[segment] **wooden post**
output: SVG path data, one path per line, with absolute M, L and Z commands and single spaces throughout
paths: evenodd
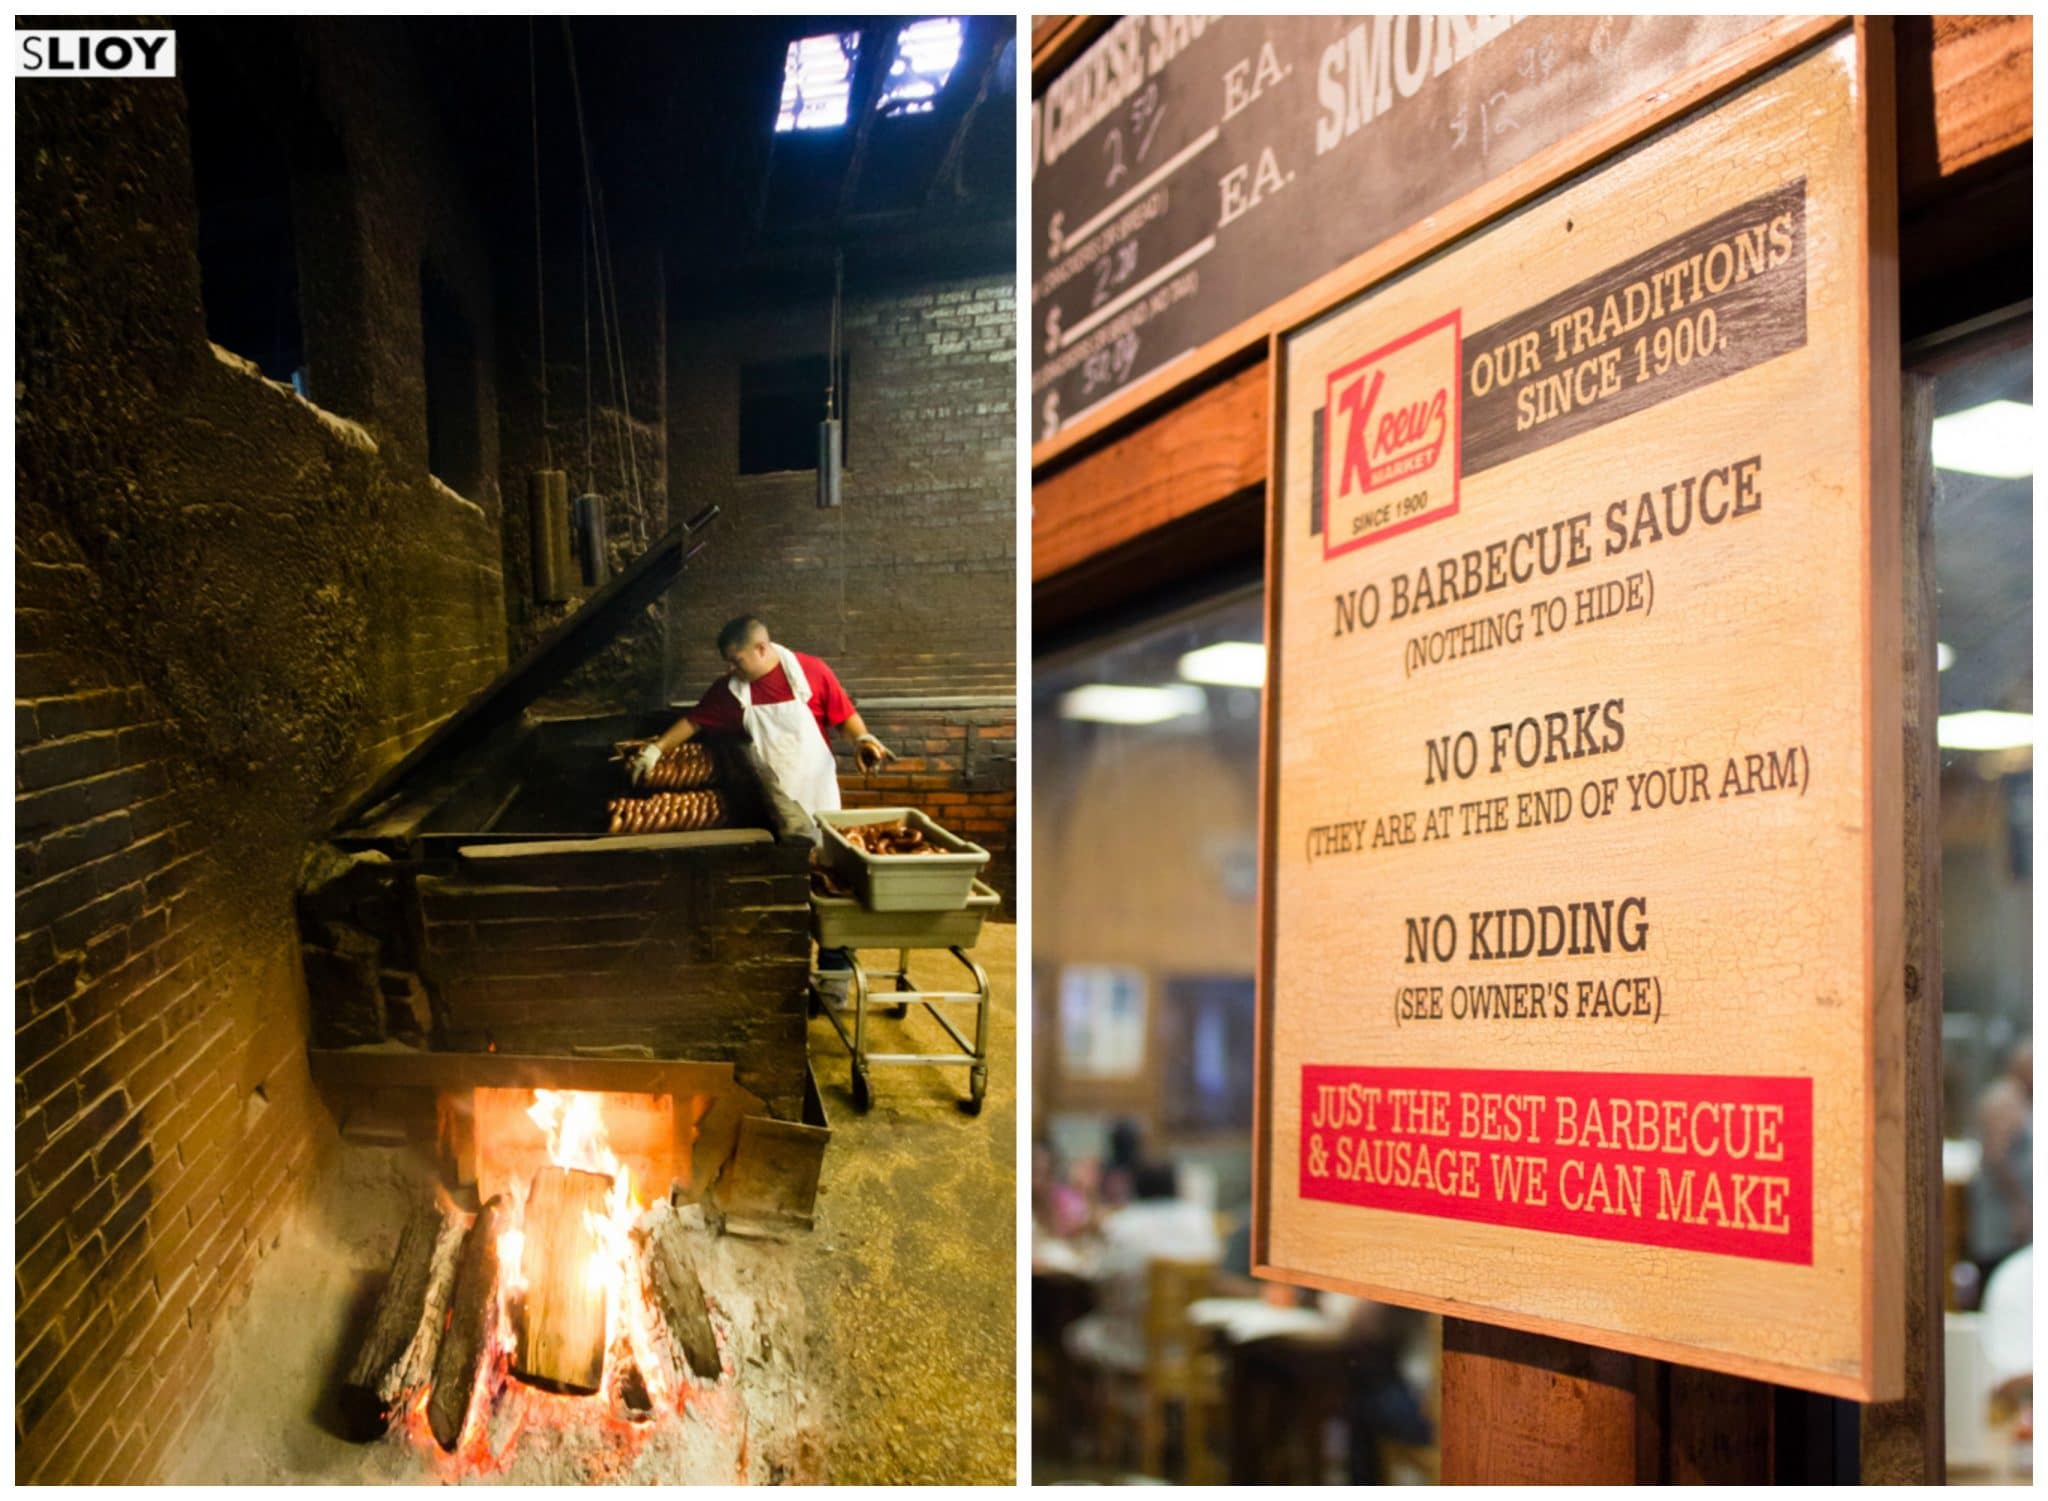
M 1943 1484 L 1945 1479 L 1942 1210 L 1942 1138 L 1939 757 L 1935 734 L 1939 691 L 1936 657 L 1937 595 L 1932 534 L 1935 485 L 1931 451 L 1933 381 L 1909 375 L 1902 385 L 1902 560 L 1905 591 L 1904 670 L 1906 946 L 1905 1151 L 1907 1167 L 1905 1293 L 1906 1300 L 1905 1399 L 1866 1408 L 1860 1433 L 1863 1479 L 1874 1484 Z

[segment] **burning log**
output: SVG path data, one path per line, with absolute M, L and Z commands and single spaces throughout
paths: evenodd
M 522 1379 L 550 1389 L 581 1394 L 595 1393 L 602 1384 L 606 1339 L 607 1289 L 601 1275 L 603 1244 L 599 1227 L 604 1223 L 613 1179 L 605 1174 L 550 1165 L 537 1171 L 525 1208 L 525 1240 L 522 1261 L 527 1283 L 524 1319 L 512 1370 Z
M 425 1341 L 427 1362 L 438 1344 L 441 1322 L 433 1302 L 437 1270 L 447 1270 L 449 1279 L 441 1280 L 441 1307 L 445 1308 L 447 1280 L 451 1280 L 457 1236 L 447 1234 L 448 1216 L 431 1200 L 417 1209 L 404 1228 L 370 1327 L 340 1391 L 340 1407 L 349 1436 L 361 1442 L 385 1433 L 392 1417 L 402 1406 L 409 1368 L 417 1345 Z
M 717 1381 L 722 1368 L 704 1291 L 688 1250 L 685 1229 L 667 1202 L 658 1202 L 634 1233 L 640 1239 L 656 1306 L 660 1309 L 671 1344 L 686 1357 L 690 1370 L 700 1379 Z
M 503 1194 L 486 1202 L 468 1231 L 454 1283 L 448 1322 L 434 1361 L 428 1416 L 436 1440 L 445 1451 L 455 1452 L 477 1381 L 490 1364 L 498 1318 L 497 1287 L 499 1276 L 498 1237 L 509 1227 L 510 1207 Z

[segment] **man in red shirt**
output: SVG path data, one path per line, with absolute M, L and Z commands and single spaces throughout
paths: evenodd
M 747 734 L 749 753 L 809 815 L 841 807 L 831 735 L 836 727 L 852 737 L 860 767 L 872 771 L 894 756 L 869 730 L 831 668 L 821 659 L 777 645 L 760 619 L 747 614 L 725 624 L 716 643 L 731 672 L 711 685 L 693 709 L 630 763 L 636 784 L 649 774 L 663 753 L 705 731 Z M 819 985 L 834 1004 L 844 1004 L 853 959 L 849 951 L 842 948 L 820 950 L 818 970 L 831 973 Z
M 731 672 L 713 683 L 690 711 L 635 759 L 633 774 L 640 781 L 664 752 L 703 733 L 748 733 L 753 754 L 807 813 L 836 810 L 840 805 L 831 742 L 832 730 L 840 729 L 854 741 L 856 757 L 863 770 L 874 770 L 894 755 L 867 727 L 831 667 L 817 657 L 788 650 L 773 642 L 764 623 L 749 614 L 726 623 L 716 641 Z

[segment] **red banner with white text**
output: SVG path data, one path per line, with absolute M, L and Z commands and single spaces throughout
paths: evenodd
M 1811 1079 L 1763 1076 L 1303 1066 L 1300 1190 L 1302 1198 L 1489 1224 L 1806 1265 L 1812 1261 L 1813 1104 Z

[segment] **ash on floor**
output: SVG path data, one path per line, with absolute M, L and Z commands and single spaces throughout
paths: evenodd
M 397 1431 L 369 1444 L 347 1441 L 335 1404 L 339 1387 L 386 1274 L 400 1225 L 426 1188 L 429 1167 L 407 1148 L 346 1143 L 314 1202 L 290 1224 L 262 1268 L 218 1362 L 208 1417 L 185 1451 L 173 1483 L 356 1483 L 667 1484 L 806 1481 L 820 1478 L 821 1452 L 810 1427 L 810 1340 L 796 1274 L 804 1245 L 728 1236 L 703 1236 L 697 1266 L 725 1342 L 732 1374 L 692 1395 L 681 1413 L 632 1430 L 608 1421 L 603 1402 L 579 1405 L 508 1383 L 490 1424 L 492 1460 L 446 1456 L 425 1436 Z
M 627 1448 L 530 1422 L 506 1452 L 504 1466 L 483 1473 L 397 1435 L 365 1445 L 343 1439 L 335 1395 L 388 1269 L 399 1231 L 430 1175 L 430 1166 L 405 1147 L 345 1143 L 266 1259 L 216 1361 L 208 1411 L 169 1478 L 175 1483 L 816 1483 L 1009 1483 L 1015 1480 L 1015 927 L 988 924 L 977 952 L 993 983 L 988 1099 L 979 1118 L 954 1108 L 968 1088 L 965 1068 L 876 1068 L 872 1111 L 853 1110 L 847 1056 L 824 1019 L 812 1022 L 811 1053 L 833 1127 L 813 1231 L 782 1241 L 713 1237 L 698 1270 L 729 1331 L 747 1330 L 724 1400 L 707 1402 Z M 944 1036 L 927 1017 L 877 1021 L 876 1048 L 937 1051 Z M 945 955 L 913 961 L 913 978 L 935 988 L 956 983 Z

